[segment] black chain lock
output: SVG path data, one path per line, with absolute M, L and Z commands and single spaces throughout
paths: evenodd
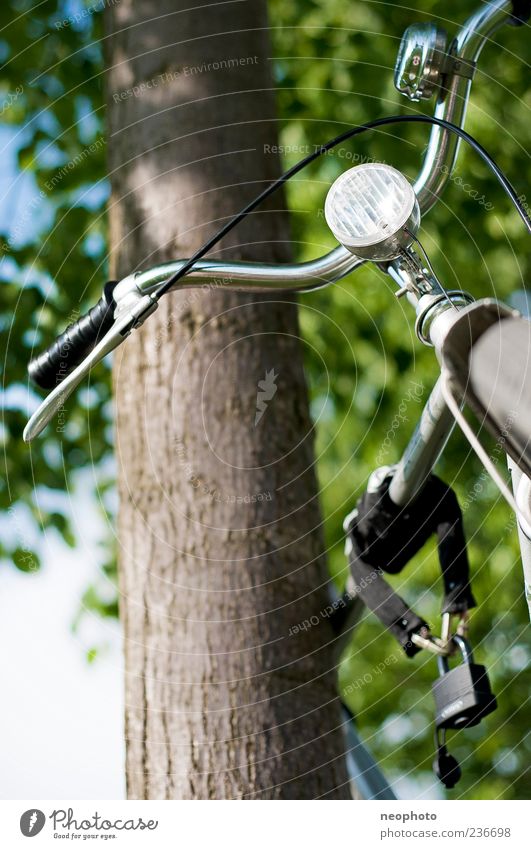
M 375 475 L 353 512 L 346 518 L 349 563 L 357 594 L 396 638 L 410 658 L 423 647 L 445 648 L 441 639 L 430 646 L 430 628 L 385 581 L 382 572 L 399 573 L 432 535 L 436 534 L 444 588 L 442 609 L 443 617 L 458 615 L 464 620 L 468 610 L 476 605 L 470 586 L 468 558 L 461 511 L 455 494 L 451 488 L 433 474 L 429 476 L 417 498 L 405 507 L 396 506 L 389 497 L 389 487 L 393 471 L 392 467 L 379 470 L 380 476 Z M 435 774 L 447 788 L 454 787 L 462 774 L 458 762 L 446 749 L 445 738 L 446 730 L 472 727 L 497 708 L 496 699 L 492 692 L 485 667 L 475 663 L 469 643 L 459 633 L 451 638 L 462 655 L 462 662 L 450 670 L 447 656 L 438 656 L 439 676 L 432 686 L 436 710 L 436 736 L 437 756 L 433 764 Z
M 375 474 L 375 481 L 358 501 L 356 508 L 345 520 L 345 529 L 348 535 L 348 549 L 349 565 L 358 595 L 398 640 L 409 657 L 414 656 L 420 649 L 413 636 L 429 633 L 428 624 L 413 611 L 383 578 L 383 572 L 397 574 L 406 566 L 432 535 L 436 535 L 444 588 L 442 614 L 464 614 L 476 604 L 469 584 L 469 565 L 461 511 L 455 494 L 451 488 L 433 474 L 429 475 L 420 493 L 413 502 L 405 507 L 396 506 L 389 497 L 389 488 L 393 472 L 392 466 L 378 470 L 385 475 L 379 483 Z

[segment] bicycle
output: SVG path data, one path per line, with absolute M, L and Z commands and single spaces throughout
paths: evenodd
M 473 605 L 460 512 L 455 495 L 431 473 L 457 421 L 516 514 L 528 600 L 531 610 L 531 454 L 526 426 L 531 407 L 521 390 L 531 388 L 529 370 L 522 367 L 515 373 L 514 352 L 529 346 L 531 325 L 519 312 L 491 299 L 474 301 L 467 292 L 443 289 L 417 236 L 421 218 L 436 204 L 451 176 L 461 139 L 472 146 L 494 172 L 531 233 L 531 221 L 512 186 L 487 152 L 463 128 L 474 72 L 483 46 L 497 29 L 507 24 L 524 25 L 531 15 L 531 2 L 499 0 L 484 5 L 466 22 L 450 44 L 446 32 L 436 25 L 412 25 L 404 33 L 395 70 L 395 86 L 413 102 L 438 96 L 434 117 L 411 115 L 381 119 L 354 128 L 329 141 L 277 179 L 201 247 L 191 258 L 171 262 L 106 285 L 99 303 L 61 334 L 48 350 L 29 363 L 30 376 L 40 387 L 52 390 L 29 421 L 23 436 L 27 442 L 36 437 L 92 368 L 153 314 L 161 297 L 174 289 L 202 286 L 215 280 L 231 290 L 309 292 L 340 280 L 367 262 L 373 262 L 397 284 L 397 297 L 406 296 L 416 313 L 416 332 L 421 342 L 434 348 L 441 365 L 441 375 L 431 393 L 410 442 L 398 464 L 374 471 L 362 500 L 344 522 L 352 577 L 343 597 L 334 600 L 337 635 L 350 636 L 366 605 L 373 610 L 399 641 L 409 657 L 424 649 L 438 655 L 443 686 L 435 695 L 437 708 L 437 772 L 447 787 L 455 786 L 460 770 L 438 735 L 439 731 L 476 724 L 497 705 L 485 674 L 479 673 L 463 692 L 475 697 L 475 703 L 464 706 L 444 693 L 448 657 L 460 650 L 464 669 L 472 677 L 473 664 L 467 639 L 467 613 Z M 409 122 L 432 124 L 422 167 L 413 188 L 399 171 L 377 162 L 348 169 L 330 188 L 324 214 L 340 246 L 316 260 L 288 266 L 204 260 L 209 250 L 263 200 L 312 161 L 347 139 L 381 126 Z M 399 571 L 433 532 L 437 532 L 445 589 L 441 637 L 434 636 L 429 628 L 386 583 L 381 573 Z M 395 798 L 385 778 L 359 740 L 353 722 L 348 722 L 351 770 L 367 798 Z M 465 402 L 494 435 L 503 437 L 511 468 L 512 493 L 485 453 L 460 410 Z M 488 362 L 498 362 L 502 378 L 493 386 L 485 378 Z M 454 615 L 460 619 L 454 631 L 451 626 Z M 518 407 L 508 429 L 507 418 Z

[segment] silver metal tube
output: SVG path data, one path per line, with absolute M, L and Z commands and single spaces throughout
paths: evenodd
M 305 292 L 329 285 L 345 276 L 363 264 L 363 260 L 354 256 L 341 245 L 328 254 L 310 262 L 280 265 L 245 262 L 231 262 L 204 260 L 198 262 L 193 270 L 176 284 L 175 288 L 187 288 L 211 284 L 242 291 L 292 291 Z M 421 171 L 414 185 L 422 214 L 430 210 L 441 194 L 450 176 L 458 150 L 458 138 L 439 127 L 433 126 Z M 482 6 L 464 25 L 454 42 L 454 55 L 469 62 L 475 62 L 486 42 L 500 26 L 506 22 L 512 7 L 510 0 L 495 0 Z M 454 75 L 445 91 L 441 93 L 434 115 L 463 127 L 471 83 L 469 79 Z M 127 278 L 128 284 L 134 279 L 142 294 L 151 293 L 182 266 L 185 260 L 177 260 Z M 116 290 L 115 299 L 121 291 Z
M 326 286 L 340 279 L 366 262 L 355 256 L 340 245 L 329 253 L 317 259 L 304 263 L 271 265 L 259 263 L 206 260 L 198 261 L 193 270 L 176 284 L 175 288 L 201 287 L 207 285 L 218 286 L 233 290 L 246 291 L 291 291 L 306 292 Z M 126 278 L 130 282 L 132 278 L 142 294 L 152 293 L 171 275 L 177 272 L 183 265 L 186 260 L 176 260 Z M 120 290 L 115 290 L 114 296 L 117 301 L 120 296 Z M 119 286 L 126 283 L 125 279 Z
M 443 378 L 439 378 L 433 389 L 423 410 L 417 427 L 394 473 L 389 490 L 389 496 L 394 503 L 404 507 L 419 491 L 439 458 L 456 423 L 454 417 L 447 404 L 442 389 Z M 435 295 L 423 295 L 416 303 L 417 315 L 426 315 L 426 309 L 431 306 L 432 317 L 427 321 L 423 336 L 427 336 L 426 341 L 433 345 L 437 355 L 447 332 L 460 313 L 458 309 L 454 309 L 454 305 L 460 305 L 465 296 L 459 292 L 449 292 L 447 298 L 441 299 Z
M 429 211 L 440 196 L 450 177 L 458 153 L 459 141 L 457 136 L 437 126 L 433 126 L 421 171 L 414 185 L 422 213 Z M 500 27 L 506 23 L 512 9 L 511 0 L 496 0 L 485 4 L 472 15 L 459 32 L 452 46 L 452 55 L 471 63 L 476 62 L 485 44 Z M 470 79 L 454 74 L 447 87 L 440 93 L 435 111 L 435 117 L 449 121 L 461 127 L 464 125 L 471 84 Z
M 399 506 L 405 506 L 419 491 L 443 450 L 456 422 L 447 406 L 442 393 L 442 382 L 440 378 L 435 385 L 422 412 L 419 422 L 411 439 L 394 472 L 389 489 L 389 495 L 392 501 Z
M 363 743 L 358 735 L 353 719 L 348 711 L 342 710 L 343 718 L 345 725 L 345 732 L 347 747 L 346 757 L 348 774 L 351 780 L 355 785 L 356 797 L 368 800 L 397 800 L 396 796 L 384 774 L 368 749 Z
M 425 405 L 416 428 L 394 472 L 389 489 L 389 497 L 397 506 L 404 506 L 410 502 L 419 491 L 439 458 L 455 425 L 455 421 L 448 408 L 442 392 L 442 383 L 440 378 L 435 385 Z M 424 309 L 423 302 L 437 301 L 438 281 L 434 279 L 430 281 L 434 288 L 434 295 L 425 295 L 420 298 L 411 290 L 416 282 L 413 278 L 411 268 L 402 266 L 396 261 L 389 264 L 385 270 L 401 289 L 404 285 L 409 288 L 408 299 L 418 312 Z M 430 328 L 431 334 L 435 332 L 440 322 L 444 321 L 445 301 L 442 315 L 432 323 Z

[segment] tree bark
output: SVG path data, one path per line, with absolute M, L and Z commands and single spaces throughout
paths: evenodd
M 289 296 L 231 293 L 214 286 L 208 291 L 189 290 L 167 296 L 147 323 L 127 340 L 115 362 L 116 430 L 120 505 L 118 526 L 121 609 L 125 643 L 126 763 L 128 796 L 135 799 L 248 798 L 348 798 L 330 626 L 326 617 L 312 627 L 295 627 L 327 607 L 326 569 L 313 460 L 312 437 L 295 303 Z M 111 186 L 110 217 L 112 277 L 189 254 L 280 171 L 278 159 L 269 149 L 277 139 L 265 2 L 256 0 L 190 4 L 182 0 L 125 0 L 106 5 L 107 95 Z M 217 257 L 289 262 L 289 228 L 281 197 L 251 216 L 221 244 Z M 256 407 L 260 390 L 269 401 Z

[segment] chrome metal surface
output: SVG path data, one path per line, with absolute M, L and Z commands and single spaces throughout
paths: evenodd
M 61 408 L 65 401 L 79 384 L 89 373 L 91 368 L 119 346 L 134 328 L 139 327 L 150 314 L 156 310 L 159 304 L 147 295 L 137 300 L 130 310 L 123 310 L 110 329 L 101 340 L 78 366 L 60 383 L 51 391 L 31 417 L 26 426 L 23 433 L 24 441 L 29 442 L 39 435 L 53 417 Z
M 443 69 L 446 57 L 447 33 L 443 28 L 431 23 L 425 24 L 413 24 L 406 29 L 402 38 L 395 68 L 394 80 L 396 89 L 415 103 L 423 99 L 430 99 L 441 84 Z
M 358 268 L 364 262 L 340 246 L 329 253 L 313 261 L 297 264 L 275 264 L 215 261 L 205 260 L 199 261 L 191 272 L 176 284 L 176 289 L 205 285 L 217 285 L 240 291 L 310 291 L 333 283 Z M 458 148 L 457 137 L 434 125 L 431 132 L 422 167 L 414 185 L 422 215 L 431 209 L 442 192 L 451 174 Z M 509 19 L 511 8 L 511 0 L 496 0 L 482 6 L 463 26 L 451 48 L 454 55 L 468 61 L 476 61 L 484 45 L 497 29 Z M 463 127 L 471 81 L 456 74 L 449 79 L 447 88 L 441 92 L 434 115 Z M 172 274 L 180 269 L 186 260 L 177 260 L 134 275 L 134 281 L 142 293 L 153 292 Z M 119 287 L 126 283 L 131 284 L 131 278 L 126 278 Z M 116 287 L 115 298 L 120 295 L 120 288 Z
M 451 649 L 449 645 L 443 643 L 443 641 L 431 635 L 429 636 L 424 636 L 414 632 L 411 636 L 411 642 L 415 644 L 418 648 L 429 651 L 442 657 L 446 657 L 451 654 Z
M 343 717 L 346 740 L 346 752 L 347 768 L 350 778 L 354 783 L 362 798 L 368 800 L 397 800 L 396 796 L 379 766 L 367 748 L 362 742 L 358 735 L 353 716 L 343 707 Z
M 389 496 L 395 504 L 403 506 L 418 493 L 436 463 L 448 440 L 455 426 L 455 417 L 448 407 L 445 397 L 443 381 L 440 377 L 433 389 L 423 410 L 419 422 L 403 455 L 396 468 L 389 490 Z M 460 291 L 451 291 L 446 294 L 427 294 L 418 299 L 416 305 L 418 319 L 416 323 L 421 325 L 422 339 L 426 344 L 433 345 L 437 354 L 449 328 L 461 314 L 459 307 L 465 307 L 472 300 L 471 296 Z
M 401 255 L 388 264 L 381 264 L 380 267 L 398 284 L 400 294 L 403 294 L 403 290 L 411 296 L 410 300 L 415 307 L 421 297 L 425 295 L 436 296 L 445 296 L 444 290 L 431 269 L 426 267 L 418 253 L 412 246 L 405 250 Z
M 389 496 L 394 503 L 404 507 L 420 490 L 438 459 L 455 425 L 454 419 L 446 404 L 442 390 L 441 378 L 434 387 L 422 412 L 420 420 L 402 457 L 397 465 L 389 489 Z
M 414 185 L 422 213 L 429 211 L 440 196 L 451 174 L 457 156 L 459 141 L 455 135 L 435 125 L 431 131 L 422 169 Z M 450 49 L 451 54 L 468 62 L 476 62 L 484 46 L 496 31 L 510 20 L 512 8 L 511 0 L 496 0 L 484 4 L 472 15 L 459 32 Z M 471 80 L 458 74 L 445 78 L 445 86 L 440 92 L 435 111 L 435 117 L 447 120 L 462 127 L 464 123 L 471 84 Z
M 220 287 L 238 291 L 282 291 L 307 292 L 324 287 L 341 279 L 365 263 L 363 260 L 353 255 L 344 247 L 340 246 L 320 258 L 305 263 L 268 265 L 259 263 L 206 260 L 199 261 L 191 272 L 178 282 L 174 288 Z M 120 282 L 114 291 L 114 299 L 118 302 L 133 286 L 144 294 L 153 293 L 173 274 L 183 266 L 186 260 L 181 259 L 158 266 L 149 270 L 131 275 Z
M 436 295 L 423 295 L 420 299 L 417 306 L 417 317 L 415 328 L 417 336 L 424 345 L 434 347 L 438 351 L 447 332 L 461 309 L 472 304 L 474 300 L 471 294 L 459 290 L 452 290 Z

